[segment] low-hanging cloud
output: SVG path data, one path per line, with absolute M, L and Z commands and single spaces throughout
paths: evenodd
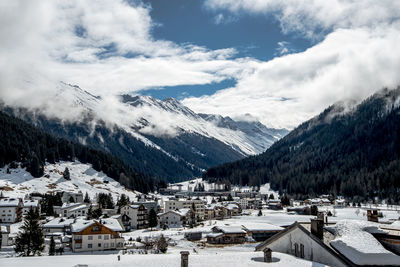
M 227 115 L 239 118 L 248 113 L 269 126 L 291 128 L 308 119 L 336 101 L 351 99 L 359 100 L 384 87 L 396 87 L 399 83 L 400 52 L 397 47 L 400 40 L 400 2 L 387 0 L 345 1 L 334 0 L 320 1 L 233 0 L 206 0 L 206 11 L 237 21 L 243 13 L 264 16 L 273 16 L 279 21 L 283 32 L 299 34 L 311 39 L 315 45 L 303 52 L 278 55 L 272 60 L 264 62 L 251 58 L 238 58 L 235 48 L 212 50 L 193 44 L 179 44 L 166 40 L 155 40 L 151 33 L 155 25 L 150 15 L 151 7 L 136 1 L 132 3 L 122 0 L 72 1 L 44 1 L 15 0 L 0 2 L 0 99 L 8 105 L 40 110 L 49 116 L 69 120 L 79 120 L 85 108 L 74 103 L 74 98 L 60 95 L 65 88 L 59 81 L 78 85 L 93 94 L 102 96 L 98 101 L 96 115 L 110 124 L 133 125 L 136 119 L 146 116 L 154 123 L 140 130 L 144 133 L 150 133 L 174 135 L 179 127 L 177 120 L 162 112 L 150 111 L 145 107 L 136 110 L 121 104 L 115 95 L 157 87 L 183 85 L 210 84 L 232 78 L 238 82 L 234 87 L 221 90 L 210 96 L 188 97 L 182 102 L 197 112 Z
M 243 12 L 264 15 L 275 15 L 285 32 L 297 32 L 315 40 L 319 39 L 321 32 L 328 32 L 322 40 L 303 52 L 281 56 L 267 62 L 261 62 L 254 72 L 240 79 L 235 87 L 221 90 L 210 96 L 184 99 L 183 103 L 199 112 L 210 112 L 237 117 L 246 112 L 256 116 L 268 126 L 291 128 L 308 119 L 335 102 L 350 99 L 358 101 L 385 87 L 393 88 L 400 84 L 400 52 L 396 47 L 400 40 L 400 25 L 398 19 L 400 12 L 400 3 L 393 1 L 299 1 L 265 1 L 207 0 L 205 6 L 217 12 L 227 10 L 239 16 Z

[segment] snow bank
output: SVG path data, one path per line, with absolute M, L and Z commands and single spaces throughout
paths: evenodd
M 385 231 L 379 229 L 379 224 L 366 221 L 350 220 L 344 220 L 339 222 L 331 228 L 335 231 L 335 239 L 329 243 L 337 250 L 355 264 L 360 265 L 398 265 L 400 262 L 400 257 L 385 249 L 378 240 L 373 237 L 372 233 L 385 233 Z

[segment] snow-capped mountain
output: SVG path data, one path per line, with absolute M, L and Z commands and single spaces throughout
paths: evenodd
M 166 178 L 171 181 L 177 181 L 199 175 L 203 170 L 215 165 L 240 159 L 246 156 L 258 154 L 264 151 L 273 143 L 285 135 L 288 131 L 271 129 L 256 121 L 236 121 L 230 118 L 216 115 L 197 114 L 173 98 L 159 100 L 149 96 L 131 95 L 103 98 L 93 95 L 77 86 L 65 83 L 59 83 L 54 98 L 52 108 L 62 106 L 68 113 L 53 111 L 50 120 L 48 115 L 50 111 L 48 106 L 43 117 L 40 110 L 26 112 L 12 110 L 12 113 L 32 123 L 51 134 L 61 137 L 70 139 L 98 149 L 102 149 L 120 158 L 137 171 L 161 178 Z

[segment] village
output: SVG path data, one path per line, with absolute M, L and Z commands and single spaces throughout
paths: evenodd
M 15 241 L 26 216 L 34 209 L 41 215 L 40 225 L 45 241 L 45 248 L 42 254 L 74 258 L 78 266 L 92 266 L 87 264 L 89 255 L 108 256 L 107 260 L 114 262 L 137 262 L 137 256 L 153 255 L 161 261 L 159 266 L 169 266 L 167 262 L 174 266 L 180 262 L 186 266 L 195 266 L 196 258 L 200 256 L 210 258 L 219 255 L 219 262 L 230 262 L 225 256 L 231 255 L 232 251 L 242 253 L 241 264 L 258 266 L 258 264 L 296 265 L 310 263 L 335 266 L 400 265 L 400 207 L 381 204 L 363 203 L 352 203 L 341 197 L 334 198 L 328 195 L 302 201 L 288 199 L 270 190 L 268 184 L 261 187 L 228 187 L 222 184 L 210 184 L 199 179 L 170 185 L 157 194 L 138 195 L 133 200 L 122 193 L 116 201 L 109 195 L 101 193 L 91 199 L 87 193 L 80 191 L 73 192 L 65 191 L 56 193 L 60 205 L 53 205 L 53 215 L 48 217 L 48 196 L 36 193 L 27 194 L 24 198 L 14 198 L 2 193 L 0 201 L 1 239 L 0 261 L 9 259 L 8 264 L 18 266 L 23 263 L 14 251 Z

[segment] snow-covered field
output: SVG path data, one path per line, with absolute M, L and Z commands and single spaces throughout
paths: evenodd
M 111 193 L 116 200 L 120 194 L 124 193 L 132 199 L 136 196 L 135 192 L 128 190 L 113 179 L 107 176 L 103 172 L 98 172 L 92 168 L 90 164 L 83 164 L 79 162 L 60 162 L 55 164 L 46 164 L 43 177 L 37 178 L 32 177 L 25 169 L 20 168 L 14 169 L 10 169 L 10 174 L 7 173 L 7 167 L 0 168 L 0 186 L 5 197 L 23 197 L 27 194 L 34 192 L 45 193 L 68 191 L 73 192 L 81 191 L 84 195 L 87 191 L 91 199 L 95 197 L 96 193 Z M 67 166 L 69 170 L 71 180 L 64 179 L 62 174 Z M 48 174 L 48 178 L 44 177 Z

